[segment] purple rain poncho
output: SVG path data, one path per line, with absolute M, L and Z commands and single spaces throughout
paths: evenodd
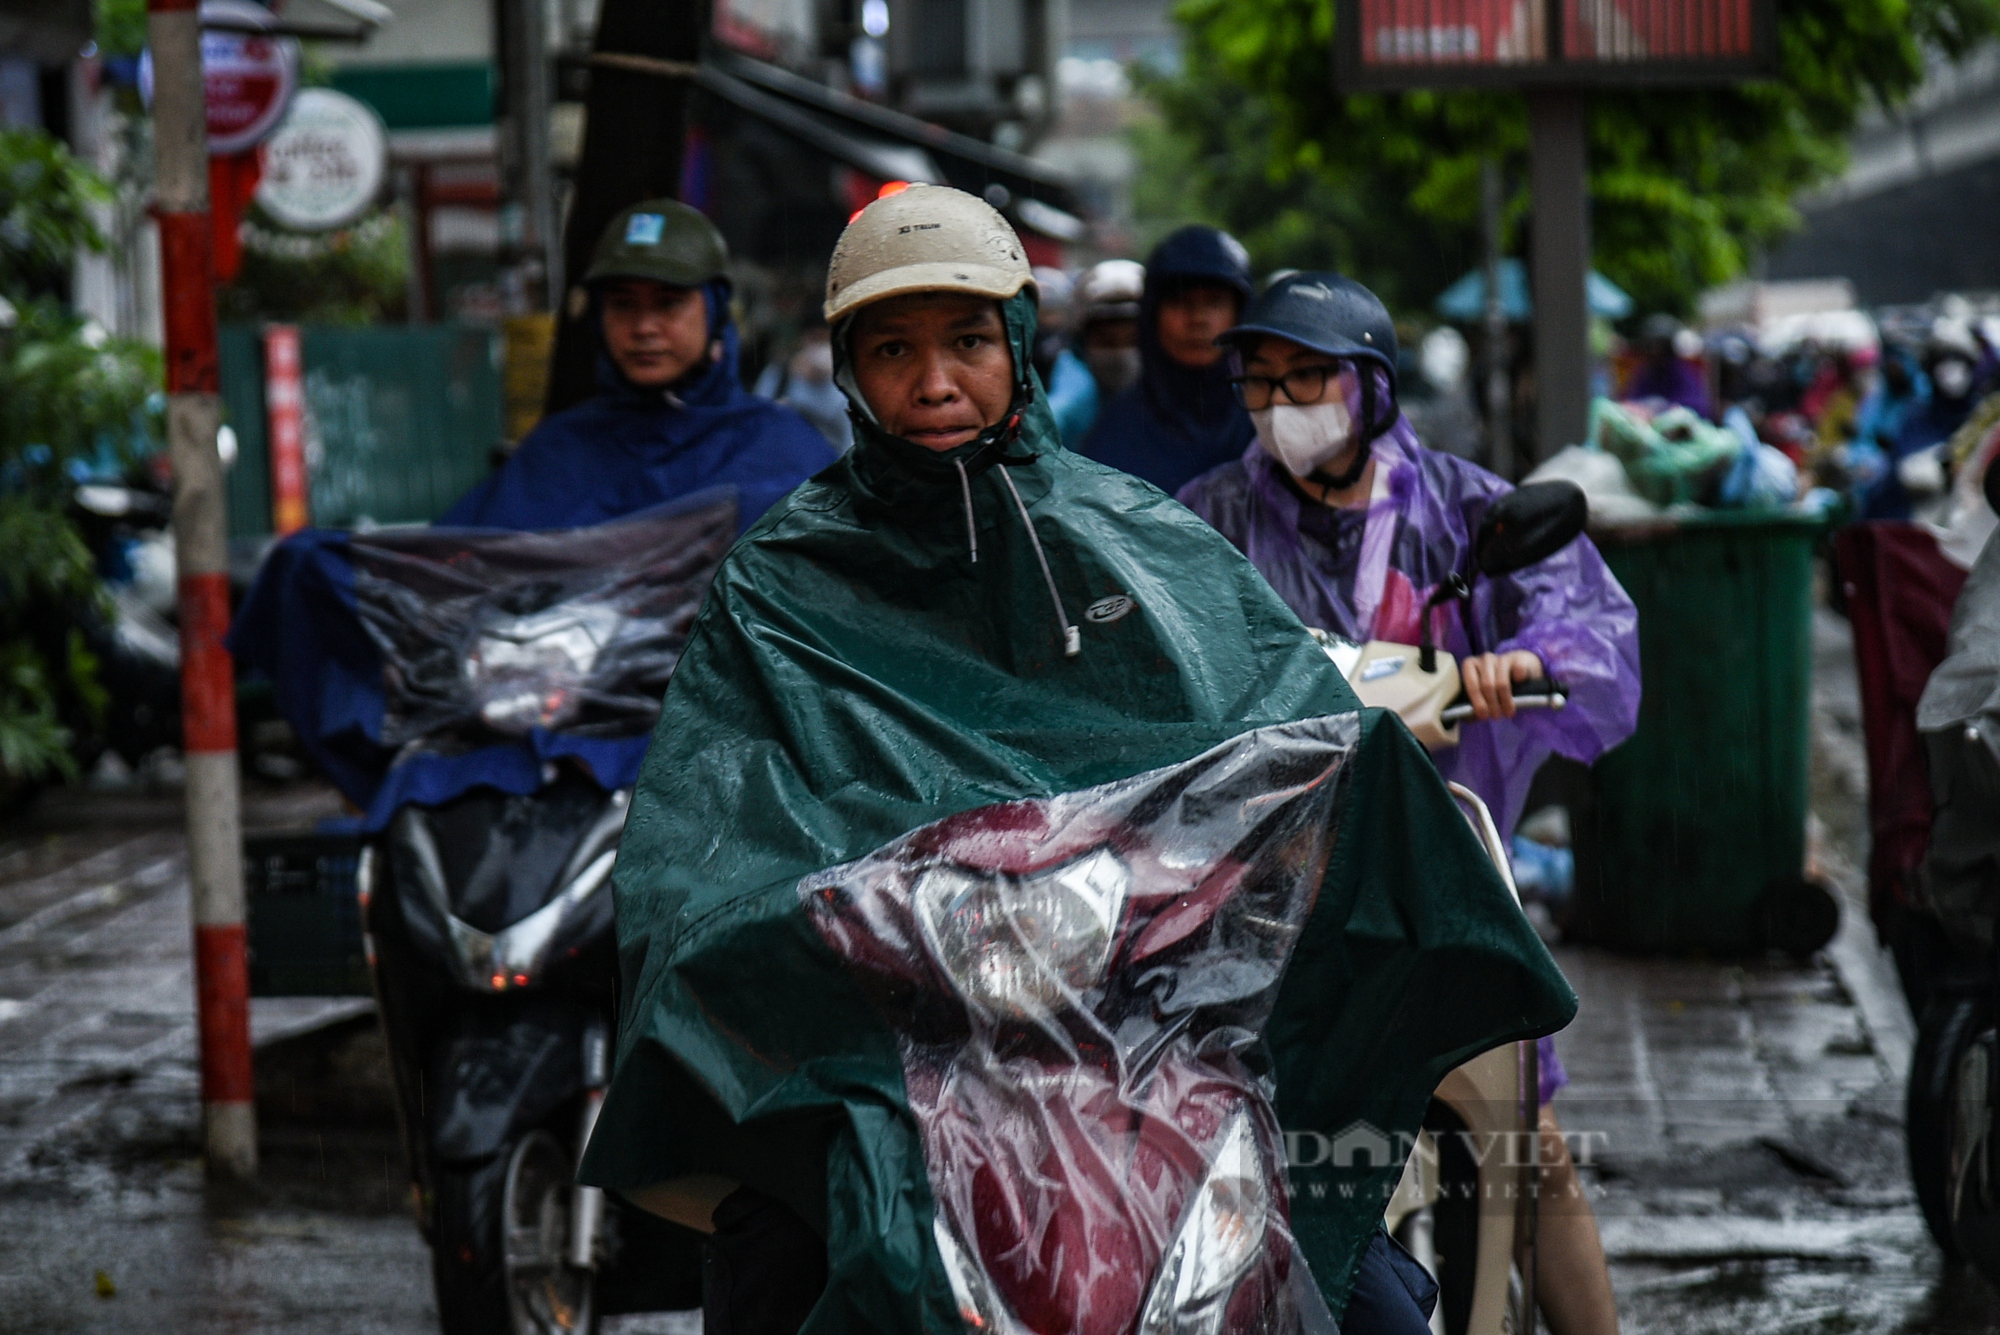
M 1281 467 L 1254 440 L 1242 456 L 1185 485 L 1177 497 L 1238 547 L 1303 621 L 1353 640 L 1418 643 L 1423 605 L 1442 578 L 1468 567 L 1473 534 L 1488 501 L 1509 488 L 1499 478 L 1465 461 L 1420 446 L 1406 416 L 1374 442 L 1374 487 L 1367 510 L 1337 511 L 1308 502 L 1280 475 Z M 1532 651 L 1571 696 L 1561 711 L 1524 710 L 1511 720 L 1466 723 L 1458 747 L 1433 753 L 1442 775 L 1470 786 L 1490 806 L 1504 838 L 1510 838 L 1536 771 L 1552 751 L 1586 764 L 1633 733 L 1641 694 L 1636 609 L 1589 540 L 1581 537 L 1554 556 L 1515 575 L 1476 581 L 1472 605 L 1480 652 Z M 1436 609 L 1434 627 L 1440 647 L 1462 657 L 1471 649 L 1455 605 Z

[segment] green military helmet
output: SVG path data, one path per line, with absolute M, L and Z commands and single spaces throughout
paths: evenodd
M 617 214 L 600 237 L 584 280 L 587 285 L 618 278 L 645 279 L 676 287 L 693 288 L 726 275 L 728 256 L 725 240 L 712 223 L 698 211 L 672 199 L 660 199 L 636 203 Z

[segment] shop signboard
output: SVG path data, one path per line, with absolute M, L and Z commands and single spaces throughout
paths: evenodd
M 263 147 L 262 172 L 255 197 L 263 211 L 282 226 L 303 231 L 329 230 L 350 223 L 373 207 L 381 191 L 386 167 L 386 137 L 381 123 L 369 106 L 332 89 L 310 88 L 298 92 L 286 117 Z
M 241 153 L 260 143 L 282 120 L 298 85 L 299 51 L 297 40 L 263 32 L 277 22 L 271 11 L 250 0 L 204 0 L 201 5 L 203 73 L 210 155 L 218 157 Z M 143 54 L 139 74 L 142 95 L 149 106 L 152 98 L 151 51 Z

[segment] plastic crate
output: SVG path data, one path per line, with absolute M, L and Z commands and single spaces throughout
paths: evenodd
M 245 840 L 244 865 L 247 898 L 250 984 L 252 996 L 367 996 L 372 991 L 361 931 L 356 875 L 362 843 L 357 835 L 308 832 L 255 836 Z

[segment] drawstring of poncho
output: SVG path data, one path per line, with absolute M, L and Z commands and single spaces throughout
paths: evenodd
M 1080 652 L 1080 633 L 1078 627 L 1070 622 L 1044 551 L 1026 506 L 1003 461 L 996 468 L 1013 500 L 1034 552 L 1054 609 L 1065 657 L 1076 657 Z M 961 485 L 961 494 L 966 522 L 970 563 L 977 564 L 977 527 L 968 474 L 962 459 L 954 459 L 954 463 Z
M 968 477 L 962 458 L 954 461 L 961 486 L 967 530 L 970 562 L 975 565 L 978 559 L 977 550 L 976 525 Z
M 1041 544 L 1024 502 L 1003 463 L 998 470 L 1015 503 L 1022 523 L 1030 540 L 1051 598 L 1064 646 L 1065 657 L 1076 657 L 1080 651 L 1080 633 L 1077 627 L 1069 621 Z

